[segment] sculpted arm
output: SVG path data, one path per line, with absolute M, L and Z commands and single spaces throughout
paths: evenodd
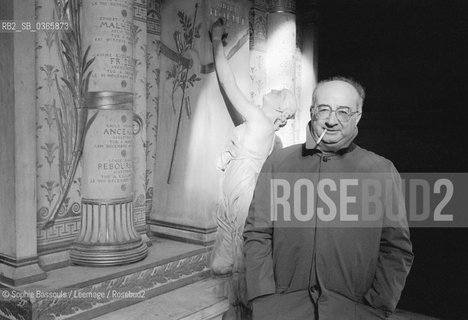
M 222 41 L 223 34 L 225 33 L 224 24 L 223 20 L 219 19 L 213 24 L 211 32 L 212 36 L 213 54 L 215 62 L 216 71 L 220 85 L 228 99 L 237 112 L 247 121 L 255 121 L 261 117 L 263 117 L 261 111 L 247 99 L 239 88 L 236 79 L 227 59 Z M 239 122 L 238 117 L 234 116 L 232 111 L 230 111 L 228 105 L 228 110 L 235 124 Z

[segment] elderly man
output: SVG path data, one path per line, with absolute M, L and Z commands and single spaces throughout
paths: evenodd
M 285 148 L 273 153 L 266 161 L 259 177 L 244 230 L 244 247 L 248 296 L 252 304 L 254 320 L 264 320 L 284 319 L 291 320 L 318 319 L 322 320 L 385 319 L 394 311 L 413 261 L 412 246 L 410 241 L 399 174 L 390 161 L 356 145 L 353 141 L 357 135 L 357 125 L 360 120 L 365 93 L 361 85 L 350 79 L 342 77 L 335 77 L 319 83 L 314 92 L 306 143 Z

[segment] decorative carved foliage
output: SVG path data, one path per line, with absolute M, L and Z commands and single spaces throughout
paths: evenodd
M 145 179 L 146 201 L 146 215 L 148 216 L 152 209 L 154 174 L 154 170 L 156 155 L 156 143 L 158 131 L 159 94 L 160 74 L 160 31 L 161 33 L 160 24 L 161 20 L 160 9 L 160 0 L 149 0 L 147 3 L 147 53 L 147 105 L 146 126 L 147 130 L 146 141 L 146 166 Z

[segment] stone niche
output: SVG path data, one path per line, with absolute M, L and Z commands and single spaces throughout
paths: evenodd
M 238 84 L 246 96 L 250 96 L 249 62 L 249 11 L 251 3 L 245 0 L 227 0 L 223 1 L 207 0 L 198 1 L 170 0 L 161 2 L 161 10 L 160 75 L 158 128 L 156 154 L 153 206 L 149 221 L 151 231 L 157 235 L 203 244 L 208 244 L 213 241 L 216 224 L 214 218 L 220 190 L 220 172 L 216 165 L 218 157 L 234 127 L 221 94 L 214 69 L 211 44 L 208 33 L 211 24 L 220 17 L 227 18 L 228 34 L 226 50 L 231 67 L 235 72 Z

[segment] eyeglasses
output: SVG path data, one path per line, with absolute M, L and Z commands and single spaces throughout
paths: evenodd
M 331 106 L 325 105 L 320 105 L 313 109 L 318 119 L 322 120 L 324 119 L 328 119 L 331 115 L 332 112 L 335 112 L 337 119 L 341 122 L 348 122 L 354 114 L 359 114 L 360 112 L 358 111 L 352 112 L 350 108 L 348 107 L 339 107 L 335 110 L 332 110 Z

